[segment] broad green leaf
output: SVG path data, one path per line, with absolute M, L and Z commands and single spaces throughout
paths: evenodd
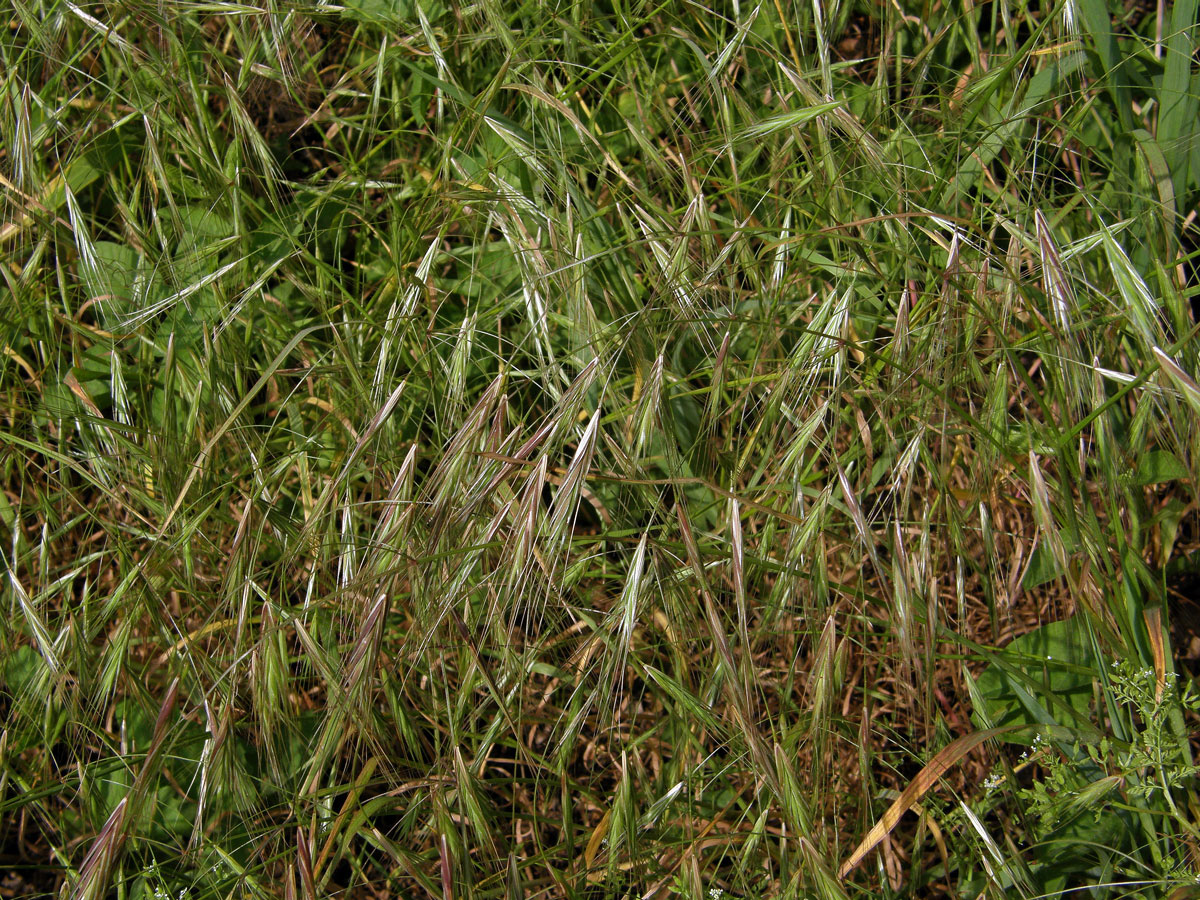
M 1047 543 L 1039 543 L 1033 552 L 1031 559 L 1022 580 L 1022 589 L 1031 590 L 1056 579 L 1064 575 L 1063 571 L 1050 547 Z
M 1011 724 L 1015 718 L 1028 724 L 1043 724 L 1029 714 L 1020 695 L 1032 691 L 1039 684 L 1041 693 L 1067 703 L 1071 709 L 1085 718 L 1089 717 L 1097 661 L 1084 623 L 1076 616 L 1068 619 L 1050 623 L 1016 639 L 1000 651 L 1005 662 L 1024 673 L 1030 681 L 1022 684 L 997 664 L 990 665 L 977 679 L 979 694 L 987 701 L 989 718 L 997 725 Z M 1042 704 L 1043 709 L 1053 711 L 1053 704 Z
M 1148 452 L 1139 460 L 1134 483 L 1141 485 L 1164 483 L 1188 477 L 1188 471 L 1181 461 L 1173 454 L 1167 451 L 1156 450 Z
M 1193 56 L 1197 48 L 1197 22 L 1198 0 L 1177 0 L 1173 4 L 1165 50 L 1165 66 L 1158 97 L 1161 108 L 1158 118 L 1157 139 L 1163 151 L 1173 184 L 1173 192 L 1176 197 L 1182 196 L 1193 188 L 1200 173 L 1191 170 L 1192 153 L 1200 138 L 1200 124 L 1197 119 L 1200 100 L 1195 91 L 1197 80 L 1193 75 Z

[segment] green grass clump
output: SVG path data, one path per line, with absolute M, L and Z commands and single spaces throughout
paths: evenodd
M 0 894 L 72 898 L 680 898 L 1188 896 L 1200 870 L 1192 733 L 1200 704 L 1175 671 L 1189 636 L 1186 587 L 1200 569 L 1200 354 L 1195 317 L 1200 150 L 1197 0 L 1175 0 L 1146 16 L 1120 2 L 515 3 L 400 0 L 271 3 L 13 0 L 0 35 L 0 563 Z

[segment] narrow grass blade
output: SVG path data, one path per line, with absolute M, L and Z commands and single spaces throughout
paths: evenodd
M 839 877 L 844 878 L 895 828 L 902 816 L 928 792 L 949 769 L 982 743 L 1007 733 L 1011 733 L 1027 726 L 1007 726 L 968 734 L 953 741 L 935 755 L 901 793 L 839 869 Z

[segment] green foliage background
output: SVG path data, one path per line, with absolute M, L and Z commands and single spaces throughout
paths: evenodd
M 691 897 L 1053 896 L 1087 886 L 1093 896 L 1181 896 L 1197 873 L 1191 755 L 1194 703 L 1174 678 L 1172 585 L 1195 568 L 1200 401 L 1194 303 L 1199 165 L 1196 0 L 1178 0 L 1147 16 L 1103 0 L 892 3 L 352 2 L 348 4 L 15 0 L 0 38 L 0 344 L 0 599 L 0 861 L 28 892 L 81 898 L 171 896 Z

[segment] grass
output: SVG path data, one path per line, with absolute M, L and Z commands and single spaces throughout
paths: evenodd
M 81 899 L 252 897 L 588 898 L 1187 897 L 1200 869 L 1191 735 L 1199 718 L 1185 663 L 1200 535 L 1200 357 L 1195 316 L 1200 149 L 1196 0 L 1179 0 L 1145 16 L 1114 2 L 531 3 L 347 0 L 343 4 L 14 0 L 0 36 L 0 272 L 0 524 L 0 894 Z

